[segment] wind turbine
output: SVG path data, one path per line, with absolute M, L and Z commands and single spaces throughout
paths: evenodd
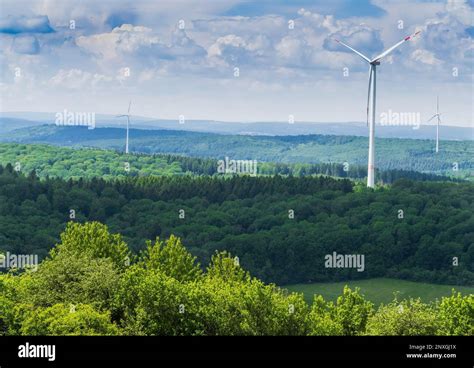
M 130 116 L 131 102 L 130 100 L 127 114 L 119 115 L 115 116 L 118 118 L 119 117 L 126 117 L 127 119 L 126 134 L 126 138 L 125 153 L 128 154 L 129 152 L 129 134 Z
M 369 80 L 367 104 L 367 124 L 369 127 L 369 141 L 368 164 L 367 187 L 374 188 L 375 184 L 375 168 L 374 164 L 375 150 L 375 144 L 374 140 L 375 134 L 375 118 L 376 96 L 376 66 L 380 64 L 380 60 L 389 54 L 402 44 L 419 34 L 421 32 L 418 31 L 412 35 L 406 37 L 374 58 L 370 59 L 358 51 L 337 39 L 335 41 L 357 54 L 369 64 Z M 371 110 L 371 120 L 369 125 L 369 106 L 370 102 L 372 103 Z
M 426 122 L 429 122 L 436 117 L 437 117 L 436 139 L 436 153 L 440 152 L 439 151 L 439 128 L 441 121 L 440 117 L 441 113 L 439 111 L 439 96 L 437 96 L 437 107 L 436 114 L 435 114 Z

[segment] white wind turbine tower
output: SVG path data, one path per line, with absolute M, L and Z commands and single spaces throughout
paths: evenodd
M 127 114 L 119 115 L 115 116 L 118 117 L 126 117 L 127 119 L 126 134 L 126 138 L 125 153 L 128 154 L 129 152 L 129 134 L 130 116 L 131 102 L 130 100 Z
M 437 107 L 436 114 L 435 114 L 426 122 L 429 122 L 436 117 L 437 119 L 436 138 L 436 153 L 440 152 L 439 151 L 439 128 L 441 121 L 440 117 L 441 113 L 439 111 L 439 96 L 437 96 Z
M 412 35 L 408 36 L 379 55 L 372 59 L 370 59 L 358 51 L 338 40 L 335 41 L 354 52 L 369 63 L 369 80 L 367 106 L 367 123 L 369 126 L 369 140 L 368 164 L 367 187 L 374 188 L 375 184 L 375 168 L 374 164 L 375 150 L 375 144 L 374 140 L 375 134 L 375 118 L 376 96 L 376 66 L 380 64 L 380 60 L 405 42 L 416 36 L 421 31 L 418 31 Z M 371 117 L 370 126 L 369 123 L 369 105 L 371 101 Z

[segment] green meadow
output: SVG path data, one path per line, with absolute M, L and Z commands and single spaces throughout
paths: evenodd
M 352 288 L 359 287 L 361 292 L 365 297 L 376 305 L 383 303 L 388 303 L 393 300 L 396 294 L 398 299 L 419 298 L 426 303 L 439 299 L 444 296 L 450 296 L 453 288 L 464 295 L 470 294 L 474 294 L 474 287 L 449 285 L 442 285 L 427 283 L 384 278 L 375 278 L 364 280 L 335 282 L 325 283 L 297 284 L 284 286 L 287 290 L 294 292 L 302 292 L 307 302 L 312 304 L 313 294 L 320 294 L 327 300 L 335 300 L 340 296 L 343 289 L 346 284 Z

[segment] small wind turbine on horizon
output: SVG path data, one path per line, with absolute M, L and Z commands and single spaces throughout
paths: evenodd
M 375 184 L 375 167 L 374 163 L 375 153 L 375 118 L 376 96 L 376 66 L 380 64 L 381 59 L 389 54 L 402 44 L 419 34 L 422 31 L 418 31 L 412 35 L 406 37 L 371 60 L 365 55 L 339 40 L 335 39 L 335 41 L 358 55 L 367 62 L 369 63 L 369 80 L 367 104 L 367 124 L 369 127 L 369 141 L 368 164 L 367 187 L 374 188 Z M 369 106 L 370 102 L 372 103 L 371 110 L 371 120 L 369 125 Z
M 117 118 L 122 117 L 126 117 L 127 119 L 126 134 L 126 138 L 125 153 L 128 154 L 129 152 L 129 134 L 130 116 L 131 102 L 130 100 L 127 114 L 119 115 L 116 116 Z
M 436 137 L 436 153 L 440 152 L 439 151 L 439 128 L 441 121 L 440 117 L 441 113 L 439 111 L 439 96 L 437 96 L 437 107 L 436 114 L 435 114 L 426 122 L 429 122 L 435 118 L 436 116 L 437 118 Z

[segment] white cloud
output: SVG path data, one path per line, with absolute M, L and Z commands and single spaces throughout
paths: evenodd
M 53 76 L 50 80 L 50 84 L 55 87 L 60 87 L 73 90 L 77 89 L 81 89 L 89 87 L 95 87 L 105 83 L 108 83 L 112 81 L 112 78 L 101 74 L 88 72 L 78 69 L 72 69 L 68 70 L 60 69 L 57 74 Z
M 300 56 L 305 53 L 307 49 L 307 45 L 304 39 L 296 38 L 292 36 L 285 36 L 276 46 L 276 50 L 279 56 L 285 59 L 293 59 Z
M 468 5 L 467 0 L 448 0 L 446 4 L 446 11 L 450 14 L 455 17 L 465 25 L 468 26 L 472 25 L 474 17 L 474 8 Z
M 464 0 L 448 0 L 446 4 L 439 2 L 422 2 L 410 4 L 411 11 L 407 13 L 405 4 L 377 0 L 376 4 L 386 10 L 387 15 L 380 20 L 383 38 L 387 40 L 386 46 L 397 41 L 405 35 L 417 30 L 422 30 L 421 35 L 407 45 L 411 49 L 411 53 L 416 50 L 421 50 L 413 55 L 422 57 L 425 61 L 429 61 L 428 55 L 432 54 L 440 62 L 426 63 L 424 70 L 418 70 L 415 66 L 415 70 L 426 75 L 439 70 L 435 67 L 442 63 L 452 63 L 465 66 L 471 69 L 472 60 L 468 60 L 469 51 L 474 46 L 465 31 L 472 23 L 474 9 Z M 411 66 L 410 60 L 403 59 L 401 66 L 406 68 Z M 404 28 L 399 31 L 397 26 L 399 21 L 403 21 Z M 386 25 L 395 25 L 390 27 Z
M 86 36 L 81 36 L 76 39 L 77 45 L 86 52 L 92 53 L 96 58 L 104 73 L 112 67 L 120 67 L 120 65 L 126 65 L 131 69 L 140 69 L 152 67 L 163 67 L 163 64 L 172 63 L 179 59 L 185 59 L 184 63 L 193 62 L 206 56 L 206 51 L 187 36 L 185 30 L 175 28 L 171 33 L 170 41 L 166 44 L 151 28 L 140 26 L 133 26 L 129 24 L 125 24 L 115 28 L 110 32 Z M 180 60 L 175 62 L 179 64 Z
M 431 2 L 413 2 L 407 12 L 406 3 L 380 0 L 371 1 L 386 11 L 381 17 L 341 17 L 302 9 L 298 12 L 250 17 L 231 17 L 218 15 L 239 0 L 197 2 L 188 0 L 159 2 L 122 0 L 113 3 L 88 0 L 77 2 L 70 0 L 22 1 L 20 6 L 12 0 L 6 0 L 2 5 L 5 14 L 25 15 L 29 18 L 45 14 L 55 32 L 31 34 L 14 44 L 15 35 L 0 33 L 0 83 L 13 84 L 12 67 L 21 67 L 24 78 L 17 88 L 9 91 L 12 97 L 9 103 L 14 103 L 34 89 L 53 87 L 47 98 L 60 99 L 75 92 L 81 102 L 88 88 L 104 91 L 104 110 L 111 91 L 101 87 L 117 86 L 113 93 L 119 95 L 137 94 L 137 99 L 152 100 L 158 95 L 170 103 L 175 99 L 181 105 L 191 105 L 201 93 L 222 106 L 222 114 L 231 114 L 230 94 L 236 100 L 241 96 L 249 109 L 261 115 L 260 101 L 267 100 L 269 106 L 287 91 L 292 97 L 279 100 L 281 104 L 296 104 L 311 116 L 314 97 L 324 91 L 326 104 L 330 103 L 332 95 L 346 94 L 348 105 L 357 104 L 354 92 L 367 83 L 367 67 L 358 56 L 339 48 L 332 38 L 338 37 L 370 56 L 394 44 L 419 26 L 423 32 L 417 40 L 409 42 L 385 59 L 379 73 L 381 85 L 390 79 L 394 86 L 413 81 L 420 85 L 439 87 L 444 82 L 454 85 L 463 80 L 447 81 L 440 72 L 450 73 L 453 66 L 459 66 L 464 76 L 471 74 L 474 51 L 472 41 L 464 31 L 471 25 L 472 9 L 465 1 Z M 214 119 L 211 102 L 209 112 L 203 111 L 203 96 L 194 108 Z M 365 112 L 357 106 L 340 114 L 351 115 Z M 342 67 L 350 67 L 350 77 L 342 79 Z M 59 87 L 68 89 L 70 93 L 60 97 L 56 91 Z M 120 71 L 129 67 L 132 75 L 126 79 Z M 76 21 L 76 30 L 67 28 L 70 18 Z M 240 67 L 240 78 L 233 78 L 234 66 Z M 185 29 L 177 29 L 177 22 L 185 19 Z M 46 94 L 37 92 L 38 101 L 46 100 Z M 294 30 L 287 27 L 290 19 L 295 21 Z M 404 20 L 404 29 L 398 29 L 398 20 Z M 281 106 L 282 111 L 296 108 Z M 326 106 L 320 106 L 321 115 Z M 254 100 L 248 97 L 253 92 Z M 159 114 L 166 108 L 161 106 Z
M 210 57 L 223 56 L 226 49 L 235 49 L 242 48 L 246 49 L 247 45 L 243 38 L 232 34 L 223 37 L 219 37 L 214 44 L 210 46 L 208 50 L 208 54 Z
M 425 64 L 432 65 L 438 65 L 442 63 L 441 61 L 436 58 L 432 52 L 425 50 L 419 49 L 412 52 L 411 57 L 414 61 L 421 62 Z
M 160 45 L 159 38 L 153 34 L 150 28 L 138 26 L 134 26 L 127 24 L 125 24 L 120 27 L 114 28 L 111 32 L 92 35 L 90 36 L 81 36 L 76 39 L 77 45 L 85 50 L 90 52 L 104 59 L 109 60 L 117 58 L 122 53 L 134 53 L 142 47 L 152 47 L 155 45 Z

